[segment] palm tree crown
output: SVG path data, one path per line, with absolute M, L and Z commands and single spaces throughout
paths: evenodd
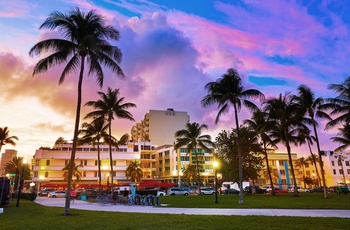
M 2 146 L 8 144 L 15 146 L 16 144 L 17 143 L 13 140 L 18 140 L 18 137 L 16 136 L 9 136 L 9 132 L 8 127 L 1 128 L 0 126 L 0 154 L 1 152 Z
M 139 182 L 142 177 L 142 169 L 140 167 L 140 162 L 138 160 L 134 160 L 130 162 L 130 163 L 126 169 L 126 175 L 128 179 L 130 176 L 130 180 L 133 182 Z

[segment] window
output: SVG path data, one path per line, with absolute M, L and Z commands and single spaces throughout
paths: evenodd
M 84 166 L 87 166 L 87 160 L 84 160 Z
M 347 169 L 347 174 L 350 175 L 350 169 Z
M 95 161 L 95 166 L 99 165 L 98 164 L 98 161 L 96 159 Z
M 94 177 L 97 177 L 98 175 L 97 171 L 94 171 Z
M 333 174 L 336 175 L 336 169 L 333 169 Z
M 83 160 L 80 160 L 80 165 L 83 166 Z
M 35 160 L 35 166 L 39 166 L 40 162 L 40 160 Z
M 332 166 L 335 166 L 334 161 L 331 162 Z
M 305 163 L 305 168 L 309 168 L 309 164 L 307 163 Z
M 170 152 L 169 151 L 165 151 L 165 156 L 169 156 Z
M 45 177 L 46 179 L 49 175 L 49 172 L 45 172 Z
M 339 169 L 339 174 L 343 174 L 343 169 Z
M 50 164 L 50 160 L 46 160 L 46 166 L 49 166 Z
M 86 177 L 86 171 L 83 171 L 82 176 L 82 177 Z
M 280 170 L 280 174 L 283 175 L 285 175 L 285 170 Z
M 341 160 L 338 160 L 338 166 L 341 166 L 342 164 Z
M 348 166 L 350 166 L 349 163 L 349 161 L 345 161 L 345 165 Z
M 38 177 L 38 172 L 34 172 L 34 177 Z
M 113 160 L 113 165 L 116 166 L 116 160 Z

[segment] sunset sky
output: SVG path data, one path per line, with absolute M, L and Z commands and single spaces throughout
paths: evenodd
M 73 134 L 77 89 L 77 74 L 70 77 L 62 84 L 58 86 L 58 80 L 63 67 L 54 68 L 43 74 L 32 77 L 33 67 L 40 57 L 30 57 L 28 53 L 31 47 L 38 42 L 51 36 L 58 37 L 59 33 L 37 29 L 50 13 L 56 10 L 67 14 L 72 7 L 79 7 L 85 11 L 93 9 L 106 18 L 108 24 L 112 25 L 121 32 L 121 40 L 111 43 L 122 49 L 123 57 L 121 65 L 126 77 L 120 78 L 111 73 L 109 69 L 105 69 L 105 80 L 103 88 L 98 87 L 94 76 L 86 77 L 83 86 L 83 104 L 90 100 L 98 100 L 97 91 L 105 91 L 109 87 L 119 89 L 126 102 L 134 102 L 138 108 L 129 109 L 138 123 L 149 110 L 164 110 L 172 107 L 176 111 L 187 111 L 192 121 L 210 126 L 208 132 L 214 139 L 220 131 L 234 126 L 233 111 L 225 115 L 217 125 L 214 121 L 217 114 L 216 106 L 205 108 L 201 107 L 201 100 L 207 93 L 204 88 L 205 84 L 216 79 L 226 72 L 228 68 L 236 68 L 242 77 L 245 87 L 259 89 L 268 98 L 287 92 L 295 93 L 299 84 L 305 84 L 312 88 L 316 96 L 331 97 L 335 94 L 327 89 L 328 84 L 343 82 L 350 72 L 350 2 L 334 0 L 292 0 L 288 1 L 272 0 L 139 0 L 12 0 L 0 2 L 0 127 L 8 127 L 11 135 L 16 135 L 19 139 L 16 146 L 6 145 L 1 149 L 16 149 L 19 156 L 31 158 L 40 146 L 52 146 L 59 136 L 71 141 Z M 328 139 L 336 135 L 337 130 L 323 131 L 325 121 L 320 121 L 322 149 L 329 150 L 339 146 Z M 129 133 L 134 122 L 116 119 L 113 124 L 113 133 L 117 138 L 125 133 Z M 298 156 L 310 154 L 302 148 L 293 148 L 293 152 L 297 152 Z M 244 109 L 240 114 L 240 121 L 251 117 Z M 85 106 L 82 110 L 82 117 L 91 110 Z M 280 145 L 280 152 L 285 149 Z

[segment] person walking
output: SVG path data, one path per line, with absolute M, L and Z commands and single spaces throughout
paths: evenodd
M 74 199 L 75 200 L 77 196 L 77 192 L 75 190 L 71 190 L 70 195 L 71 202 L 74 203 Z

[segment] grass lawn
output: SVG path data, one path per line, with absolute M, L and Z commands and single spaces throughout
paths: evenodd
M 20 207 L 15 207 L 15 201 L 7 206 L 3 206 L 5 212 L 0 215 L 0 228 L 5 230 L 18 229 L 88 229 L 172 229 L 247 229 L 315 229 L 319 230 L 328 229 L 349 229 L 350 223 L 350 218 L 321 218 L 299 217 L 279 217 L 257 216 L 216 216 L 153 214 L 121 213 L 114 212 L 88 211 L 71 209 L 71 216 L 63 216 L 63 208 L 41 206 L 33 202 L 25 200 L 21 200 Z M 254 195 L 252 196 L 244 195 L 244 205 L 238 205 L 238 195 L 219 196 L 219 205 L 214 205 L 214 196 L 164 197 L 162 197 L 162 203 L 166 203 L 173 207 L 197 207 L 240 208 L 312 208 L 335 209 L 349 209 L 349 217 L 350 215 L 350 195 L 339 195 L 331 194 L 330 199 L 323 199 L 321 194 L 303 194 L 298 197 L 294 197 L 289 194 L 281 194 L 275 197 L 268 195 Z

